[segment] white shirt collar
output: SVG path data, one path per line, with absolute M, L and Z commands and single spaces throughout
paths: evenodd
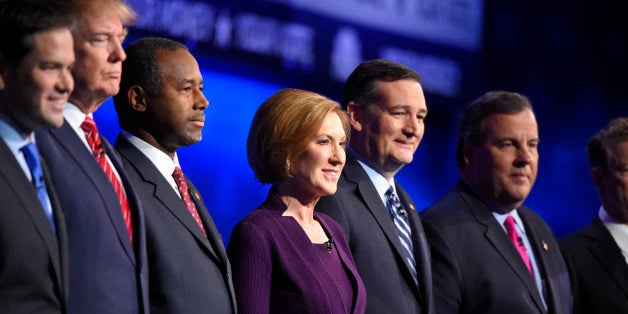
M 624 257 L 628 264 L 628 225 L 622 223 L 618 221 L 609 215 L 605 210 L 603 206 L 601 206 L 598 215 L 601 220 L 602 221 L 621 250 Z
M 73 129 L 77 129 L 84 133 L 80 127 L 86 116 L 88 115 L 92 118 L 92 114 L 86 114 L 81 111 L 77 106 L 70 102 L 67 102 L 63 112 L 63 116 Z
M 375 187 L 385 207 L 387 203 L 386 193 L 388 189 L 392 186 L 396 195 L 396 187 L 394 183 L 394 178 L 389 181 L 381 174 L 356 157 L 357 160 L 361 166 L 365 171 L 369 177 L 371 181 Z
M 31 174 L 27 163 L 21 150 L 20 149 L 24 146 L 29 143 L 35 143 L 35 137 L 33 133 L 26 135 L 17 129 L 15 125 L 6 118 L 7 117 L 0 116 L 0 139 L 4 141 L 7 146 L 12 153 L 25 174 L 30 181 L 31 179 Z
M 512 216 L 515 222 L 516 227 L 518 233 L 526 235 L 525 229 L 522 220 L 518 214 L 518 212 L 516 208 L 508 213 L 503 213 L 500 211 L 493 210 L 492 213 L 495 218 L 503 229 L 503 230 L 507 232 L 504 223 L 508 216 Z
M 81 125 L 87 116 L 93 117 L 91 113 L 87 115 L 80 110 L 77 106 L 70 102 L 67 102 L 63 112 L 63 115 L 65 119 L 81 140 L 84 144 L 87 149 L 91 151 L 91 149 L 88 143 L 85 133 L 81 128 Z
M 179 192 L 176 183 L 172 175 L 176 166 L 180 166 L 177 153 L 175 153 L 173 160 L 165 153 L 157 148 L 149 144 L 143 140 L 131 134 L 126 131 L 122 130 L 121 133 L 128 141 L 145 155 L 152 163 L 178 194 Z
M 14 155 L 21 154 L 20 149 L 25 145 L 31 142 L 34 142 L 34 137 L 33 133 L 25 134 L 18 130 L 15 125 L 6 118 L 7 117 L 0 116 L 0 136 L 5 142 Z

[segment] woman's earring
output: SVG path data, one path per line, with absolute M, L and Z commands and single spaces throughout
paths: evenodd
M 285 163 L 286 171 L 289 172 L 290 170 L 290 166 L 291 168 L 290 161 L 288 160 L 286 160 L 286 165 Z

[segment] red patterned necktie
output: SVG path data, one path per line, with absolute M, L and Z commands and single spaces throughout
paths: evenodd
M 525 247 L 523 244 L 521 239 L 516 229 L 514 218 L 512 216 L 508 216 L 504 223 L 506 230 L 511 241 L 515 246 L 519 254 L 523 260 L 528 269 L 530 274 L 534 276 L 534 271 L 531 264 L 530 260 Z
M 104 149 L 94 120 L 90 116 L 86 116 L 81 126 L 86 135 L 88 143 L 96 160 L 105 173 L 112 185 L 118 197 L 121 206 L 122 214 L 127 230 L 128 235 L 132 245 L 133 245 L 133 234 L 130 208 L 128 202 L 125 192 L 120 181 L 116 176 L 113 167 L 106 157 L 106 153 Z
M 190 197 L 187 184 L 183 173 L 180 167 L 176 166 L 174 171 L 172 175 L 176 183 L 182 198 L 188 210 L 206 237 L 206 229 L 204 228 L 196 207 Z

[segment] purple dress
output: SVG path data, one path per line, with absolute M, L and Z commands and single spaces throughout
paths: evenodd
M 292 217 L 281 215 L 288 207 L 276 193 L 276 188 L 271 188 L 267 200 L 236 225 L 232 233 L 227 251 L 232 268 L 239 313 L 365 313 L 366 295 L 364 286 L 358 274 L 341 227 L 329 217 L 318 212 L 314 215 L 333 242 L 331 253 L 327 252 L 327 246 L 323 244 L 313 244 L 296 220 Z

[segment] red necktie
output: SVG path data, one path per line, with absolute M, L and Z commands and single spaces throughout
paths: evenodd
M 176 166 L 172 175 L 177 185 L 182 198 L 188 210 L 204 234 L 207 236 L 201 220 L 196 207 L 190 197 L 187 184 L 183 173 L 180 167 Z
M 527 267 L 531 275 L 534 275 L 534 271 L 531 264 L 530 260 L 525 247 L 516 229 L 514 218 L 512 216 L 508 216 L 504 223 L 506 230 L 511 241 L 515 246 L 519 254 L 523 260 Z
M 104 149 L 94 120 L 87 115 L 81 126 L 86 135 L 88 143 L 96 160 L 105 173 L 112 185 L 119 199 L 123 218 L 126 226 L 128 235 L 132 245 L 133 243 L 133 234 L 130 208 L 128 202 L 125 192 L 120 181 L 116 176 L 112 166 L 106 157 L 106 153 Z

